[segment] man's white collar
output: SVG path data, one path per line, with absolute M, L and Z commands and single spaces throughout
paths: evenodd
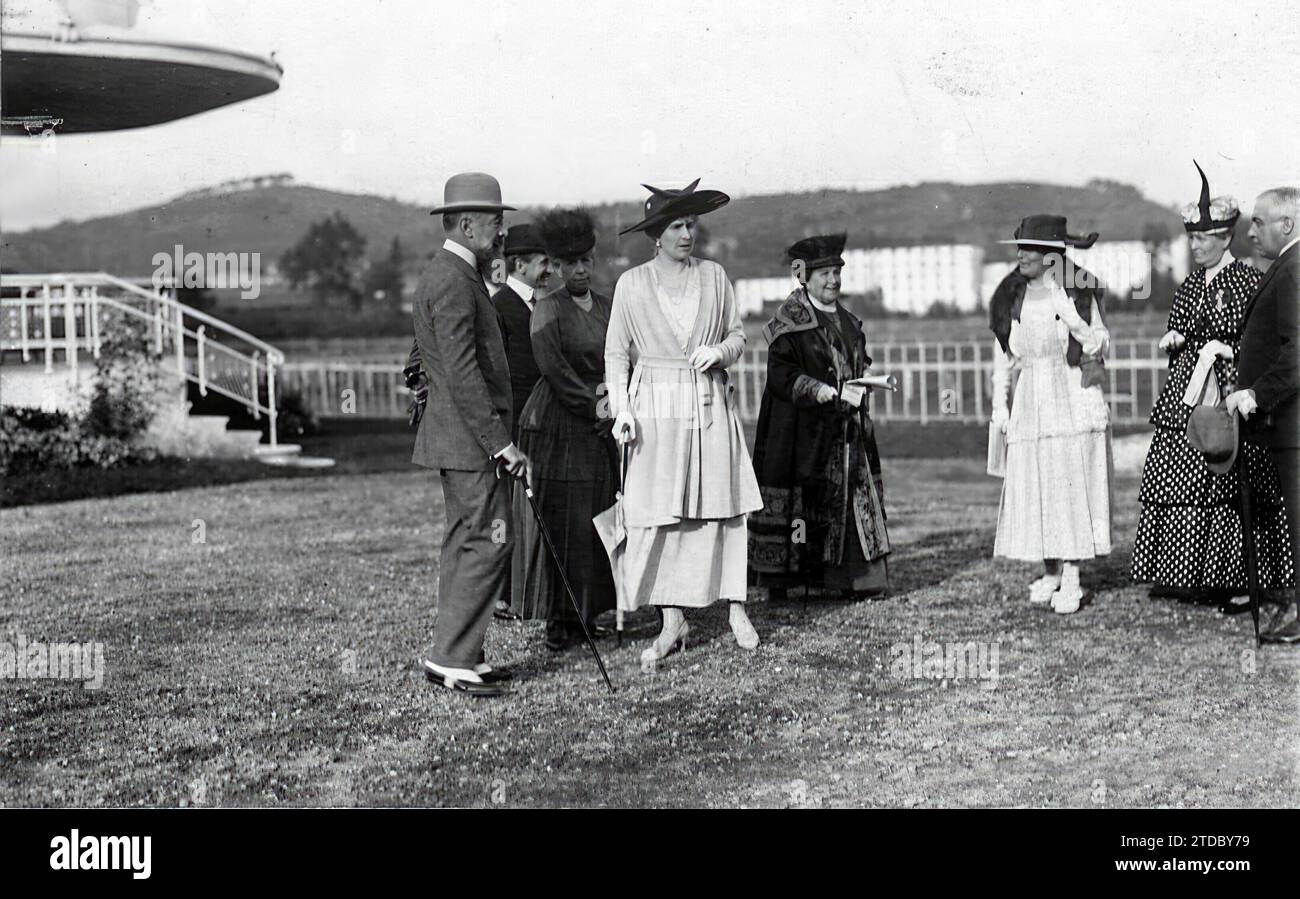
M 450 239 L 444 241 L 443 247 L 456 255 L 477 270 L 477 259 L 472 251 Z
M 535 296 L 535 289 L 512 274 L 507 277 L 506 286 L 510 288 L 518 295 L 531 307 Z

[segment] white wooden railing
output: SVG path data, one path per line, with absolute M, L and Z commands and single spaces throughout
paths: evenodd
M 869 347 L 875 372 L 893 374 L 900 380 L 898 392 L 877 391 L 872 395 L 872 416 L 879 420 L 914 421 L 924 424 L 938 421 L 981 422 L 989 420 L 994 343 L 991 337 L 982 341 L 946 342 L 891 342 Z M 406 416 L 410 395 L 403 383 L 401 363 L 377 362 L 315 361 L 286 363 L 282 372 L 282 390 L 300 393 L 309 409 L 322 418 L 349 416 L 389 418 Z M 1154 339 L 1113 340 L 1106 366 L 1108 374 L 1107 397 L 1115 423 L 1139 423 L 1145 421 L 1167 374 L 1167 358 L 1159 352 Z M 729 371 L 737 390 L 739 413 L 744 421 L 757 420 L 766 376 L 766 348 L 751 348 Z
M 172 287 L 155 288 L 151 285 L 102 273 L 0 274 L 0 351 L 17 351 L 23 364 L 43 355 L 44 370 L 50 374 L 58 363 L 77 371 L 82 353 L 98 358 L 104 335 L 105 313 L 112 309 L 147 323 L 154 352 L 182 381 L 196 384 L 202 396 L 212 391 L 247 407 L 254 418 L 269 417 L 269 443 L 277 444 L 277 370 L 284 364 L 283 352 L 242 330 L 176 300 Z

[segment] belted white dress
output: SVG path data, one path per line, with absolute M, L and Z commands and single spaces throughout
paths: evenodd
M 702 608 L 717 600 L 744 601 L 747 582 L 747 515 L 763 506 L 737 409 L 735 390 L 726 371 L 743 353 L 745 338 L 732 287 L 723 268 L 712 261 L 689 259 L 685 287 L 678 295 L 665 290 L 652 260 L 622 273 L 616 285 L 604 352 L 611 416 L 628 409 L 636 419 L 636 439 L 629 445 L 622 494 L 627 541 L 621 572 L 624 601 L 633 609 L 647 604 Z M 722 353 L 722 362 L 703 373 L 695 371 L 687 360 L 700 347 L 714 347 Z

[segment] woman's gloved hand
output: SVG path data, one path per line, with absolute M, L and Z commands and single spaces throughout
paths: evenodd
M 1175 330 L 1170 330 L 1163 336 L 1159 342 L 1158 347 L 1161 351 L 1171 354 L 1182 349 L 1186 342 L 1186 338 L 1179 332 Z
M 1232 347 L 1219 340 L 1215 339 L 1207 342 L 1201 349 L 1198 354 L 1199 357 L 1216 357 L 1227 360 L 1232 360 L 1235 355 Z
M 621 446 L 634 443 L 636 432 L 636 422 L 631 412 L 624 410 L 615 417 L 612 430 L 615 438 Z
M 835 388 L 823 383 L 818 389 L 815 397 L 817 404 L 825 404 L 832 401 L 837 398 L 838 392 Z
M 720 349 L 710 346 L 698 347 L 689 360 L 689 364 L 698 371 L 706 371 L 722 362 L 723 354 Z
M 998 425 L 1000 430 L 1005 434 L 1009 421 L 1009 408 L 1005 405 L 999 405 L 993 409 L 991 420 L 993 424 Z

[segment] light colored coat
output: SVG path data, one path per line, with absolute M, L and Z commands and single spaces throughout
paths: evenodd
M 723 520 L 762 509 L 762 501 L 736 408 L 735 390 L 725 370 L 743 354 L 745 339 L 731 284 L 721 266 L 706 260 L 690 260 L 697 271 L 701 294 L 697 316 L 686 349 L 679 343 L 661 305 L 648 262 L 624 272 L 616 284 L 605 353 L 611 415 L 630 409 L 636 420 L 636 440 L 631 444 L 624 488 L 624 515 L 628 527 L 659 527 L 690 519 Z M 699 347 L 714 347 L 722 353 L 722 363 L 701 374 L 688 364 L 688 358 Z

